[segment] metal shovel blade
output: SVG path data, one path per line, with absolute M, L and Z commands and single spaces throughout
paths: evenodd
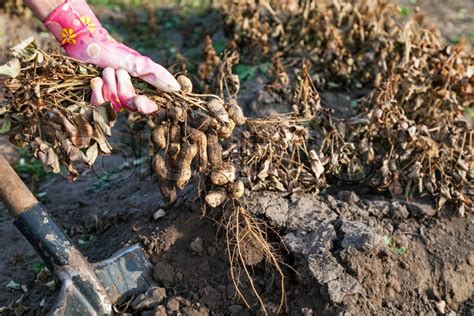
M 110 258 L 92 265 L 100 281 L 105 288 L 111 299 L 115 302 L 120 298 L 145 292 L 152 284 L 151 272 L 153 268 L 147 258 L 138 245 L 134 245 L 118 252 Z
M 38 203 L 17 217 L 15 224 L 42 258 L 46 264 L 61 280 L 62 286 L 60 293 L 50 313 L 52 315 L 112 315 L 112 304 L 125 297 L 144 292 L 152 285 L 152 267 L 147 258 L 138 245 L 132 246 L 120 251 L 108 259 L 94 264 L 89 263 L 55 222 L 42 205 Z
M 92 265 L 95 272 L 101 284 L 107 292 L 109 298 L 103 298 L 110 302 L 115 302 L 122 298 L 145 292 L 152 285 L 151 276 L 152 267 L 144 254 L 137 244 L 124 249 L 118 252 L 110 258 L 99 262 Z M 97 306 L 91 298 L 90 292 L 92 288 L 89 284 L 84 284 L 80 279 L 70 275 L 68 272 L 61 275 L 62 287 L 50 314 L 55 315 L 100 315 L 99 311 L 103 306 L 105 302 L 98 303 L 102 306 Z M 111 311 L 101 311 L 106 314 L 113 312 Z
M 151 272 L 151 266 L 137 245 L 128 248 L 119 252 L 109 259 L 95 264 L 90 264 L 56 223 L 44 207 L 33 195 L 5 159 L 0 152 L 0 201 L 6 205 L 15 219 L 14 224 L 33 247 L 43 260 L 49 269 L 57 275 L 62 282 L 62 286 L 59 297 L 49 314 L 56 315 L 108 315 L 113 313 L 113 303 L 122 297 L 146 291 L 152 283 Z

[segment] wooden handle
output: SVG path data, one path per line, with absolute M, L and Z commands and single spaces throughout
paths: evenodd
M 10 211 L 15 218 L 38 203 L 37 199 L 34 196 L 9 164 L 2 154 L 0 154 L 0 199 Z

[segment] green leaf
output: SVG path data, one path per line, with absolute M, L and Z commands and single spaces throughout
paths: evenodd
M 399 13 L 401 17 L 407 17 L 411 12 L 410 8 L 403 6 L 401 6 L 399 10 Z
M 34 262 L 36 263 L 33 263 L 31 268 L 35 275 L 36 275 L 40 273 L 44 270 L 45 266 L 43 263 L 39 262 Z
M 406 253 L 407 252 L 407 248 L 405 247 L 399 247 L 401 248 L 397 248 L 395 252 L 400 255 L 402 255 Z
M 350 106 L 352 109 L 356 109 L 358 105 L 358 100 L 351 100 L 350 105 Z
M 78 66 L 80 67 L 78 69 L 79 73 L 84 74 L 88 74 L 88 72 L 86 68 L 82 66 Z
M 13 290 L 19 290 L 21 289 L 21 285 L 12 280 L 6 285 L 7 290 L 8 289 Z
M 383 238 L 382 238 L 385 245 L 390 246 L 392 241 L 392 240 L 389 236 L 385 235 L 384 234 Z
M 48 193 L 43 191 L 36 193 L 36 196 L 40 199 L 46 197 Z
M 239 78 L 241 81 L 250 80 L 254 78 L 256 76 L 257 72 L 257 68 L 254 66 L 247 65 L 243 64 L 238 64 L 240 65 L 236 65 L 234 69 L 235 73 L 239 76 Z
M 273 65 L 269 62 L 267 62 L 260 64 L 258 67 L 258 68 L 262 73 L 267 74 L 269 72 L 270 68 Z
M 0 130 L 0 134 L 4 134 L 8 133 L 11 129 L 11 119 L 9 115 L 6 115 L 4 119 L 4 121 L 1 129 Z
M 213 42 L 213 46 L 217 53 L 220 54 L 223 52 L 227 43 L 225 39 L 220 39 Z

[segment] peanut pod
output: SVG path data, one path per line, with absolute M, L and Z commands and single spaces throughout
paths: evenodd
M 190 79 L 187 77 L 183 75 L 179 75 L 177 78 L 177 80 L 181 87 L 181 90 L 185 93 L 191 93 L 193 88 L 193 85 Z
M 197 147 L 198 151 L 199 163 L 199 171 L 203 173 L 206 169 L 207 171 L 208 164 L 207 143 L 207 139 L 206 135 L 202 132 L 196 129 L 189 127 L 186 128 L 186 133 L 187 135 L 190 139 Z
M 222 148 L 219 142 L 217 132 L 214 130 L 209 130 L 206 135 L 207 135 L 207 148 L 208 160 L 211 165 L 212 166 L 216 166 L 221 164 L 222 162 Z
M 155 171 L 160 179 L 161 180 L 173 180 L 169 177 L 171 177 L 169 173 L 169 167 L 166 162 L 166 161 L 159 152 L 154 156 L 153 165 Z
M 184 144 L 181 149 L 178 160 L 177 171 L 179 172 L 179 176 L 176 180 L 176 187 L 179 189 L 184 189 L 184 188 L 192 177 L 192 172 L 191 165 L 193 160 L 197 153 L 197 147 L 192 144 Z
M 215 208 L 224 203 L 227 197 L 227 195 L 226 191 L 222 188 L 218 188 L 216 189 L 211 191 L 206 195 L 205 199 L 207 204 L 213 208 Z
M 168 124 L 159 124 L 153 129 L 152 136 L 152 141 L 155 146 L 160 149 L 162 149 L 166 148 L 167 144 L 167 140 Z
M 234 182 L 236 178 L 236 170 L 232 163 L 225 162 L 217 166 L 211 174 L 211 181 L 216 185 L 221 186 Z
M 218 99 L 213 99 L 208 103 L 207 107 L 211 115 L 216 118 L 219 122 L 224 124 L 229 122 L 230 119 L 228 114 L 224 106 L 224 103 Z
M 160 180 L 166 180 L 170 181 L 175 182 L 179 179 L 180 179 L 181 173 L 175 171 L 178 170 L 177 165 L 176 164 L 176 168 L 171 165 L 171 163 L 170 159 L 166 159 L 159 153 L 157 153 L 154 158 L 153 166 Z
M 176 168 L 178 159 L 179 152 L 180 154 L 181 144 L 178 142 L 173 142 L 169 144 L 169 145 L 166 153 L 168 158 L 168 163 L 174 168 Z
M 230 104 L 228 108 L 228 113 L 231 119 L 235 122 L 237 126 L 244 125 L 246 122 L 246 118 L 241 108 L 237 103 L 235 100 L 231 100 Z
M 159 188 L 162 195 L 168 203 L 173 203 L 176 201 L 177 197 L 176 187 L 172 181 L 165 180 L 161 180 L 159 184 Z
M 236 126 L 234 121 L 230 119 L 229 118 L 229 122 L 219 128 L 218 133 L 219 138 L 224 139 L 225 139 L 229 138 L 232 134 Z
M 240 180 L 237 181 L 232 183 L 227 187 L 227 192 L 229 197 L 232 198 L 238 199 L 242 197 L 244 194 L 245 188 L 244 183 Z
M 181 142 L 181 129 L 179 125 L 175 122 L 173 122 L 170 127 L 169 130 L 169 142 Z
M 168 116 L 171 121 L 176 122 L 185 122 L 187 117 L 186 111 L 187 110 L 177 106 L 174 106 L 168 109 Z
M 156 154 L 154 160 L 154 167 L 156 172 L 160 179 L 165 180 L 173 181 L 178 189 L 183 189 L 191 178 L 192 174 L 191 164 L 193 160 L 197 153 L 196 145 L 188 144 L 184 144 L 179 152 L 178 158 L 176 162 L 171 162 L 167 160 L 159 153 Z
M 209 129 L 217 129 L 219 126 L 219 122 L 215 118 L 208 116 L 197 116 L 193 121 L 192 126 L 196 129 L 201 131 L 205 131 Z

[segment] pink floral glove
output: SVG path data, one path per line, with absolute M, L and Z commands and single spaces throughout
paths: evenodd
M 56 8 L 43 23 L 54 35 L 60 41 L 68 56 L 104 68 L 103 79 L 95 78 L 91 83 L 93 94 L 91 102 L 96 105 L 109 100 L 117 111 L 125 107 L 131 110 L 137 110 L 146 114 L 154 113 L 158 108 L 156 104 L 144 96 L 137 96 L 132 85 L 130 76 L 138 77 L 159 89 L 166 92 L 180 91 L 180 86 L 173 76 L 163 67 L 121 43 L 115 41 L 101 25 L 97 18 L 93 13 L 85 0 L 65 0 L 63 4 Z

